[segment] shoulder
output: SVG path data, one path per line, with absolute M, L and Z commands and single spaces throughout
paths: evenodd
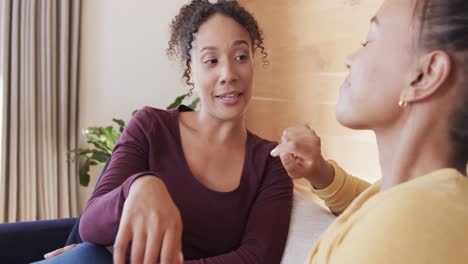
M 145 121 L 149 121 L 168 118 L 175 113 L 172 112 L 176 111 L 176 109 L 166 110 L 164 110 L 148 106 L 145 106 L 135 112 L 134 116 L 131 118 L 133 119 Z
M 261 156 L 266 157 L 270 156 L 270 152 L 279 144 L 277 142 L 268 140 L 261 137 L 249 131 L 248 132 L 248 147 L 256 154 Z
M 373 226 L 375 225 L 384 227 L 388 225 L 392 227 L 390 233 L 399 230 L 424 228 L 425 225 L 429 225 L 438 221 L 437 216 L 444 212 L 450 211 L 452 201 L 449 200 L 442 190 L 435 186 L 432 188 L 419 184 L 402 184 L 386 191 L 378 193 L 371 197 L 360 209 L 362 212 L 361 219 L 364 225 Z M 402 236 L 407 235 L 405 232 Z M 431 216 L 428 220 L 427 216 Z
M 379 193 L 372 198 L 379 200 L 379 206 L 373 209 L 382 213 L 385 210 L 389 212 L 391 211 L 394 218 L 403 224 L 407 224 L 413 222 L 406 219 L 412 218 L 427 222 L 436 222 L 439 218 L 435 216 L 454 213 L 463 205 L 466 209 L 465 202 L 468 197 L 468 179 L 455 170 L 451 169 L 443 169 L 415 179 L 399 185 L 386 191 Z M 467 217 L 468 213 L 468 207 L 463 216 Z M 428 214 L 433 217 L 427 219 Z M 460 215 L 461 211 L 456 214 Z
M 251 152 L 251 159 L 255 161 L 256 166 L 263 164 L 263 166 L 270 166 L 274 165 L 278 166 L 281 163 L 279 158 L 271 157 L 270 152 L 277 146 L 277 142 L 271 141 L 260 137 L 253 133 L 252 134 L 249 130 L 248 135 L 247 147 Z
M 173 113 L 174 110 L 163 110 L 147 106 L 145 106 L 135 112 L 131 118 L 126 125 L 121 137 L 119 141 L 124 141 L 128 139 L 148 140 L 156 138 L 162 133 L 171 133 L 175 128 L 176 113 Z
M 421 181 L 402 185 L 373 196 L 347 220 L 349 225 L 343 236 L 341 244 L 337 250 L 337 256 L 352 257 L 357 260 L 362 259 L 366 263 L 439 263 L 439 256 L 447 256 L 449 252 L 461 250 L 463 246 L 458 246 L 468 244 L 468 232 L 461 227 L 468 221 L 467 210 L 455 205 L 460 203 L 461 196 L 451 196 L 449 190 L 442 184 L 437 184 L 426 181 Z
M 149 106 L 145 106 L 140 109 L 134 113 L 128 124 L 128 129 L 133 129 L 137 128 L 147 132 L 154 130 L 156 128 L 161 127 L 161 124 L 165 124 L 174 122 L 176 113 L 174 113 L 177 109 L 165 110 L 154 108 Z
M 258 136 L 250 132 L 249 133 L 249 147 L 251 150 L 251 156 L 252 166 L 263 171 L 259 174 L 263 175 L 264 179 L 264 183 L 269 182 L 276 182 L 280 181 L 292 186 L 292 181 L 288 175 L 282 164 L 280 158 L 271 156 L 270 153 L 278 144 L 277 142 L 265 139 Z

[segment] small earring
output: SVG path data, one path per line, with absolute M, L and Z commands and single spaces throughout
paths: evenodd
M 407 105 L 407 102 L 406 102 L 404 97 L 401 97 L 398 103 L 398 104 L 400 108 L 404 108 L 407 107 L 408 103 Z

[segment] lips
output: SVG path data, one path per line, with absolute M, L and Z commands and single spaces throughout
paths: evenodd
M 240 98 L 243 94 L 242 92 L 238 91 L 230 91 L 214 96 L 223 103 L 227 105 L 232 105 L 237 103 L 240 99 Z
M 346 79 L 341 86 L 340 89 L 342 91 L 350 86 L 351 84 L 349 80 L 349 77 L 347 78 Z
M 223 93 L 215 96 L 218 98 L 234 98 L 238 97 L 242 95 L 242 92 L 238 91 L 230 91 Z

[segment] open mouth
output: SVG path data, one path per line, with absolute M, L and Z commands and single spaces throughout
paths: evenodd
M 216 96 L 217 98 L 224 99 L 231 99 L 240 97 L 242 94 L 243 93 L 239 93 L 235 94 L 231 94 L 225 95 Z
M 225 93 L 215 96 L 215 97 L 220 100 L 225 104 L 231 105 L 236 103 L 240 100 L 238 99 L 244 94 L 240 92 L 227 92 L 229 93 Z

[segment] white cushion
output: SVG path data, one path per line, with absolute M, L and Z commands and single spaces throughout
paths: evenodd
M 294 193 L 294 196 L 291 222 L 288 237 L 281 264 L 300 264 L 305 262 L 313 246 L 323 232 L 331 223 L 336 217 L 321 205 L 319 203 L 317 198 L 311 198 L 312 196 L 310 192 L 306 193 L 296 186 Z

